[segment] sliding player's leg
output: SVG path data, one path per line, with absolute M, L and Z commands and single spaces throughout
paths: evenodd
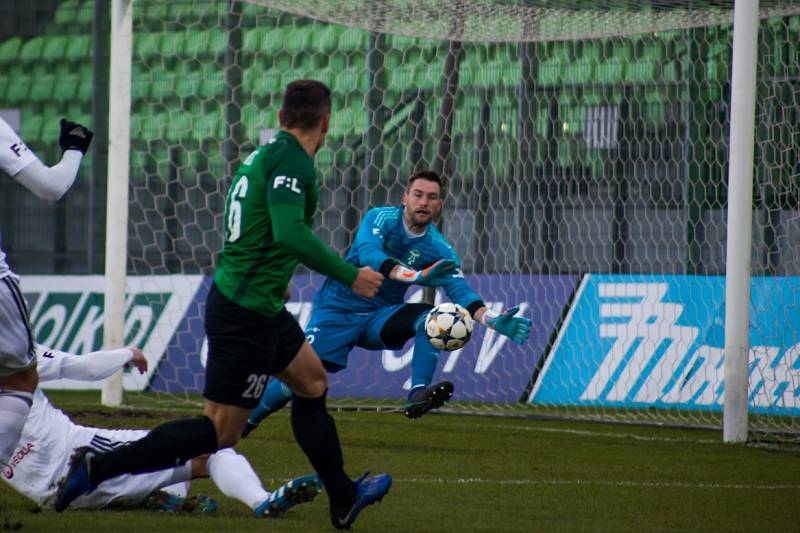
M 258 477 L 245 457 L 230 449 L 224 449 L 210 456 L 193 460 L 193 468 L 201 469 L 205 467 L 205 471 L 196 472 L 198 477 L 209 475 L 221 492 L 231 498 L 237 499 L 252 509 L 257 517 L 279 517 L 297 504 L 312 501 L 322 489 L 320 479 L 315 474 L 305 475 L 292 479 L 280 486 L 273 492 L 266 491 Z

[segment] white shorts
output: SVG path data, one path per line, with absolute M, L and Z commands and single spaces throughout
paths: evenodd
M 36 366 L 36 358 L 35 345 L 27 308 L 24 299 L 14 276 L 8 275 L 0 279 L 0 377 L 16 374 Z

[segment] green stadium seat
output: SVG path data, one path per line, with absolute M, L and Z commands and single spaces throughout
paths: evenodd
M 286 31 L 283 45 L 283 49 L 294 55 L 304 51 L 310 47 L 310 35 L 305 27 L 295 27 L 297 28 L 292 28 Z
M 167 126 L 168 118 L 166 113 L 155 112 L 155 110 L 149 109 L 148 112 L 143 115 L 141 125 L 142 138 L 148 140 L 162 140 L 165 138 Z
M 27 110 L 23 110 L 20 122 L 20 136 L 28 142 L 31 143 L 42 139 L 41 135 L 44 117 L 36 111 L 34 112 L 27 112 Z
M 155 33 L 135 32 L 133 38 L 133 62 L 147 64 L 153 61 L 160 56 L 161 41 L 164 35 L 163 33 Z
M 36 36 L 24 42 L 19 53 L 19 60 L 24 63 L 33 64 L 37 63 L 41 60 L 43 47 L 45 42 L 45 36 Z
M 263 32 L 261 44 L 262 48 L 262 54 L 271 55 L 278 51 L 283 50 L 283 42 L 291 28 L 287 27 L 277 27 L 269 30 L 261 30 Z
M 93 2 L 84 2 L 79 7 L 76 14 L 75 23 L 77 26 L 87 32 L 91 30 L 94 15 L 93 10 Z
M 5 40 L 0 43 L 0 64 L 16 63 L 19 58 L 19 53 L 22 43 L 22 39 L 19 37 L 12 37 Z
M 181 140 L 192 136 L 192 117 L 181 109 L 177 108 L 167 113 L 165 128 L 165 140 L 172 144 L 180 142 Z
M 657 70 L 658 66 L 657 62 L 646 59 L 628 64 L 625 72 L 624 79 L 627 81 L 635 83 L 640 83 L 652 81 L 656 79 Z
M 64 56 L 65 60 L 76 62 L 91 59 L 91 35 L 76 35 L 69 38 L 66 47 Z
M 77 0 L 64 0 L 59 5 L 54 16 L 54 23 L 66 32 L 72 32 L 76 31 L 76 22 L 81 3 Z
M 157 52 L 160 56 L 161 62 L 171 64 L 175 62 L 179 56 L 183 56 L 187 42 L 188 42 L 186 33 L 182 32 L 168 32 L 163 34 L 160 40 L 160 48 Z
M 331 25 L 322 30 L 313 32 L 311 36 L 311 40 L 309 44 L 310 48 L 318 52 L 326 54 L 332 54 L 338 50 L 338 39 L 339 31 L 338 27 Z
M 245 29 L 242 44 L 242 50 L 244 61 L 251 61 L 253 57 L 262 53 L 262 44 L 263 30 L 257 28 Z
M 588 84 L 594 81 L 596 64 L 591 61 L 576 61 L 574 62 L 568 63 L 563 67 L 562 82 L 569 84 Z
M 150 85 L 150 92 L 149 96 L 150 100 L 161 103 L 173 99 L 175 96 L 175 91 L 176 77 L 170 73 L 158 70 L 160 71 L 154 71 L 153 81 Z
M 415 82 L 415 66 L 411 65 L 403 64 L 394 69 L 390 73 L 390 77 L 388 84 L 392 91 L 401 91 L 413 87 Z
M 546 60 L 539 64 L 538 70 L 537 83 L 544 85 L 555 85 L 561 82 L 564 64 L 560 58 L 552 58 Z
M 184 56 L 192 59 L 218 59 L 224 56 L 226 48 L 226 34 L 222 31 L 210 30 L 212 31 L 192 33 L 186 38 L 183 53 Z
M 63 35 L 47 36 L 42 51 L 42 60 L 52 64 L 57 64 L 63 61 L 66 47 L 68 41 L 68 37 Z
M 89 77 L 90 78 L 81 77 L 78 85 L 77 92 L 77 96 L 78 100 L 84 103 L 88 106 L 91 103 L 94 87 L 93 79 Z
M 50 101 L 52 98 L 55 86 L 57 81 L 54 75 L 48 75 L 44 76 L 36 76 L 34 82 L 31 87 L 29 98 L 31 102 L 41 103 Z
M 198 97 L 205 100 L 212 100 L 224 97 L 225 86 L 224 73 L 216 70 L 205 74 L 197 90 Z
M 350 52 L 358 50 L 362 51 L 366 51 L 367 39 L 367 34 L 365 31 L 354 29 L 348 29 L 341 33 L 338 40 L 338 47 L 340 51 L 346 52 Z
M 626 67 L 626 63 L 612 59 L 611 60 L 598 64 L 595 71 L 596 73 L 595 77 L 597 82 L 603 84 L 617 84 L 624 79 Z
M 26 75 L 18 75 L 10 77 L 11 82 L 7 88 L 5 98 L 5 103 L 10 104 L 15 106 L 27 101 L 29 95 L 33 80 L 32 76 Z

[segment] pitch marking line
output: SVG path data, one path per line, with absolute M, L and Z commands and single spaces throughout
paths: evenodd
M 512 425 L 498 425 L 492 427 L 523 431 L 530 431 L 548 433 L 563 433 L 583 436 L 602 437 L 637 440 L 644 441 L 671 442 L 687 443 L 686 442 L 705 444 L 722 444 L 721 439 L 693 439 L 678 437 L 660 437 L 640 435 L 627 433 L 600 432 L 596 431 L 555 428 L 548 428 L 524 426 Z
M 585 486 L 591 486 L 653 488 L 692 488 L 722 490 L 800 490 L 800 485 L 794 484 L 764 485 L 740 484 L 696 483 L 686 482 L 644 482 L 624 480 L 620 481 L 572 480 L 547 480 L 515 479 L 495 480 L 479 478 L 458 478 L 454 479 L 436 478 L 398 478 L 396 482 L 431 484 L 461 484 L 465 485 L 476 484 L 509 485 L 541 485 L 562 486 L 566 485 Z

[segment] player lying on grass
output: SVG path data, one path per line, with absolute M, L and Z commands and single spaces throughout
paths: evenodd
M 278 516 L 296 504 L 313 499 L 319 493 L 321 485 L 316 475 L 299 477 L 287 483 L 272 493 L 266 492 L 246 458 L 227 448 L 212 455 L 196 458 L 181 466 L 153 473 L 120 476 L 101 483 L 95 491 L 79 497 L 69 505 L 71 509 L 84 508 L 96 509 L 113 505 L 150 507 L 159 510 L 209 512 L 216 508 L 214 501 L 206 497 L 186 498 L 190 479 L 210 476 L 223 493 L 248 505 L 258 517 Z M 41 389 L 36 388 L 32 406 L 17 447 L 8 465 L 3 468 L 2 476 L 14 489 L 37 502 L 40 506 L 51 508 L 56 498 L 57 481 L 67 472 L 73 449 L 85 446 L 103 452 L 142 438 L 149 432 L 142 430 L 115 430 L 77 425 L 64 413 L 52 405 Z M 95 352 L 81 356 L 74 355 L 37 346 L 37 366 L 41 382 L 64 378 L 88 381 L 97 381 L 105 378 L 129 363 L 143 373 L 147 367 L 147 361 L 139 349 L 134 348 Z
M 358 267 L 368 266 L 383 273 L 386 279 L 374 298 L 364 298 L 345 285 L 331 278 L 327 279 L 322 289 L 315 296 L 312 315 L 305 330 L 309 341 L 329 372 L 338 372 L 347 366 L 349 352 L 356 346 L 372 350 L 399 349 L 410 339 L 414 339 L 410 390 L 405 410 L 406 417 L 416 418 L 444 404 L 452 395 L 455 386 L 447 381 L 430 386 L 438 361 L 439 351 L 432 346 L 424 327 L 425 318 L 432 305 L 424 303 L 404 303 L 404 296 L 410 284 L 443 288 L 449 298 L 467 309 L 474 319 L 521 344 L 528 338 L 531 321 L 527 318 L 514 316 L 519 307 L 510 309 L 499 315 L 488 310 L 478 294 L 470 287 L 459 270 L 460 261 L 452 246 L 432 223 L 440 213 L 444 199 L 443 179 L 436 173 L 428 170 L 415 173 L 410 177 L 403 199 L 403 207 L 382 207 L 369 210 L 363 218 L 354 241 L 347 255 L 347 261 Z M 283 407 L 291 397 L 289 389 L 276 378 L 269 382 L 258 406 L 251 412 L 245 434 L 249 433 L 263 418 Z

